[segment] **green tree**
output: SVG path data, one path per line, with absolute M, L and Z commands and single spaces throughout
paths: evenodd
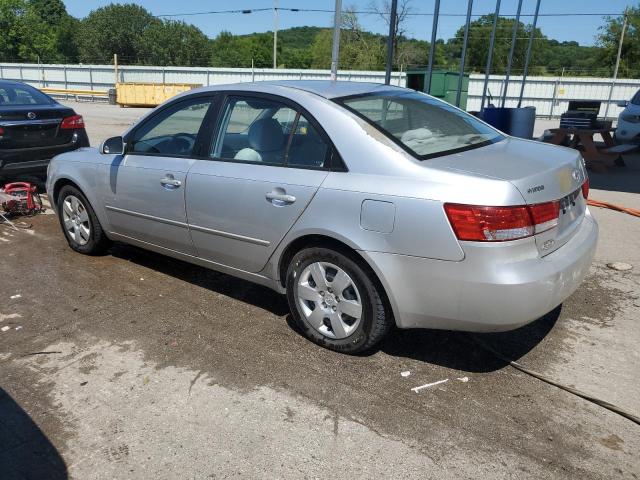
M 490 39 L 493 23 L 494 15 L 485 15 L 470 23 L 466 62 L 466 70 L 474 72 L 485 72 Z M 491 73 L 500 74 L 505 73 L 508 60 L 508 56 L 511 45 L 512 30 L 515 23 L 514 19 L 499 17 L 498 20 L 492 62 Z M 514 74 L 523 71 L 528 41 L 532 26 L 519 23 L 512 67 Z M 461 27 L 452 39 L 447 42 L 448 58 L 447 64 L 458 64 L 461 53 L 465 27 Z M 540 55 L 546 38 L 537 27 L 536 29 L 530 64 L 530 73 L 536 73 L 536 69 L 540 64 Z
M 619 72 L 619 77 L 636 78 L 640 75 L 640 6 L 627 8 L 627 27 L 621 53 L 621 58 Z M 612 75 L 616 59 L 617 53 L 623 22 L 623 17 L 613 18 L 609 17 L 605 26 L 600 28 L 600 32 L 597 38 L 598 44 L 602 49 L 599 56 L 599 60 L 608 67 L 609 75 Z
M 34 62 L 39 61 L 53 63 L 77 60 L 76 41 L 72 34 L 74 19 L 68 15 L 64 6 L 59 0 L 0 0 L 0 57 L 6 61 L 19 61 Z
M 208 37 L 196 27 L 180 21 L 152 22 L 144 31 L 137 46 L 139 58 L 144 59 L 144 63 L 155 65 L 180 66 L 198 66 L 209 65 L 210 59 L 210 45 Z
M 339 65 L 340 69 L 378 70 L 384 68 L 385 56 L 385 50 L 384 37 L 364 31 L 360 25 L 354 7 L 347 7 L 342 14 L 340 38 Z M 324 29 L 317 34 L 311 47 L 311 67 L 325 69 L 330 67 L 332 54 L 332 41 L 333 31 L 329 29 Z
M 118 54 L 121 63 L 138 64 L 145 63 L 145 58 L 141 56 L 141 39 L 150 27 L 162 22 L 154 17 L 145 8 L 132 4 L 111 4 L 92 11 L 86 18 L 81 21 L 80 36 L 82 40 L 79 46 L 80 61 L 87 63 L 109 63 L 112 59 L 114 54 Z

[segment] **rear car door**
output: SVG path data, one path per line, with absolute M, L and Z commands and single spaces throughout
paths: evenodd
M 307 206 L 326 177 L 331 157 L 330 143 L 317 124 L 311 122 L 310 115 L 294 104 L 278 97 L 240 94 L 227 96 L 221 108 L 219 125 L 212 139 L 208 160 L 197 160 L 189 172 L 186 205 L 190 230 L 198 255 L 208 260 L 245 271 L 258 272 L 264 267 L 273 251 Z
M 106 184 L 104 202 L 112 229 L 117 234 L 186 254 L 195 254 L 186 221 L 185 206 L 185 192 L 187 172 L 194 163 L 205 118 L 212 104 L 212 97 L 208 95 L 199 95 L 171 103 L 143 121 L 128 137 L 125 155 L 115 156 L 111 164 L 104 166 L 103 177 Z

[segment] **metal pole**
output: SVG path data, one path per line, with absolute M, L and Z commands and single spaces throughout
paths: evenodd
M 512 65 L 513 57 L 515 49 L 517 31 L 519 26 L 519 22 L 523 0 L 519 0 L 515 20 L 514 26 L 512 32 L 511 44 L 508 59 L 508 61 L 504 83 L 504 88 L 501 103 L 501 107 L 505 107 L 507 93 L 509 81 Z
M 433 20 L 431 40 L 428 63 L 427 71 L 425 75 L 424 82 L 424 87 L 423 91 L 429 94 L 431 82 L 433 70 L 433 61 L 435 53 L 436 42 L 437 36 L 437 28 L 439 17 L 440 0 L 435 0 Z
M 459 73 L 456 96 L 456 107 L 460 107 L 461 94 L 462 86 L 464 78 L 464 71 L 466 59 L 466 53 L 468 41 L 468 36 L 470 24 L 472 10 L 473 4 L 473 0 L 468 0 L 468 4 L 465 27 L 463 43 L 461 56 Z
M 519 98 L 517 106 L 519 109 L 521 106 L 528 71 L 532 48 L 538 17 L 541 0 L 537 0 L 535 13 L 534 16 L 532 28 L 530 36 L 526 55 L 524 68 L 521 86 Z
M 114 54 L 114 70 L 115 84 L 116 86 L 119 82 L 118 73 L 118 59 L 117 54 Z
M 278 0 L 274 0 L 274 24 L 273 47 L 273 68 L 276 69 L 277 67 L 277 39 L 279 18 L 278 17 L 279 15 Z
M 485 77 L 481 102 L 480 111 L 484 111 L 484 106 L 488 85 L 489 77 L 491 69 L 493 53 L 496 32 L 499 13 L 501 0 L 497 0 L 496 5 L 493 22 L 492 31 L 491 33 L 489 47 L 485 72 Z
M 340 29 L 341 25 L 341 10 L 342 0 L 335 0 L 334 23 L 333 41 L 332 50 L 331 77 L 332 82 L 337 80 L 337 75 L 339 56 Z
M 392 66 L 393 62 L 395 39 L 395 32 L 397 9 L 397 0 L 392 0 L 391 4 L 391 8 L 389 22 L 389 32 L 387 40 L 387 55 L 385 77 L 385 84 L 390 85 Z
M 613 77 L 609 92 L 608 99 L 606 104 L 604 117 L 606 121 L 608 113 L 610 104 L 612 97 L 613 92 L 617 78 L 621 56 L 621 50 L 623 45 L 624 37 L 628 19 L 627 15 L 627 11 L 625 9 L 623 24 L 620 38 L 618 48 L 616 60 Z

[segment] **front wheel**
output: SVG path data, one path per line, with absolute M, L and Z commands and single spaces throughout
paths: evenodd
M 314 247 L 302 250 L 295 255 L 288 268 L 286 285 L 288 302 L 293 316 L 301 330 L 309 339 L 322 346 L 340 352 L 354 354 L 368 350 L 378 343 L 392 327 L 393 323 L 392 315 L 384 301 L 382 293 L 370 270 L 361 266 L 360 261 L 337 251 L 325 248 Z
M 94 211 L 86 198 L 78 188 L 68 185 L 63 187 L 59 194 L 57 207 L 60 224 L 70 247 L 77 252 L 89 255 L 97 255 L 103 253 L 108 249 L 110 242 L 106 236 Z

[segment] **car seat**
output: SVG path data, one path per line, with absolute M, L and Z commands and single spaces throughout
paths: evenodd
M 248 133 L 248 139 L 250 147 L 244 148 L 237 153 L 234 158 L 239 160 L 252 161 L 260 161 L 268 163 L 283 163 L 283 149 L 285 141 L 282 127 L 278 121 L 272 118 L 264 118 L 256 121 L 250 126 Z

